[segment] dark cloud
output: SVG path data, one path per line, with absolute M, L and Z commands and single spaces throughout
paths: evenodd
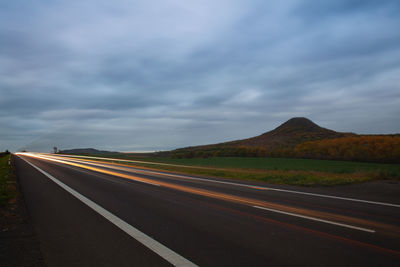
M 383 133 L 400 132 L 398 117 L 400 110 L 399 80 L 400 74 L 400 19 L 397 15 L 400 8 L 398 1 L 309 1 L 277 2 L 253 1 L 217 1 L 185 2 L 170 0 L 150 4 L 145 1 L 87 1 L 74 3 L 70 1 L 30 1 L 17 0 L 1 2 L 0 7 L 0 139 L 0 149 L 27 149 L 47 151 L 56 145 L 62 148 L 87 147 L 115 150 L 159 150 L 197 144 L 204 144 L 248 137 L 267 131 L 293 116 L 307 116 L 326 127 L 338 130 L 365 133 Z

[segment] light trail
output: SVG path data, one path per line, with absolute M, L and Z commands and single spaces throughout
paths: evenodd
M 64 164 L 89 170 L 96 172 L 110 175 L 135 181 L 153 185 L 161 186 L 172 189 L 184 192 L 203 196 L 221 200 L 228 201 L 240 204 L 263 209 L 269 211 L 302 218 L 334 225 L 358 230 L 370 233 L 374 233 L 378 230 L 387 233 L 400 235 L 400 229 L 395 226 L 369 221 L 362 219 L 341 215 L 288 206 L 239 196 L 238 196 L 217 192 L 169 183 L 135 176 L 85 165 L 84 164 L 85 162 L 78 163 L 47 156 L 40 155 L 29 153 L 23 153 L 22 155 L 45 160 Z
M 169 248 L 165 246 L 156 240 L 142 232 L 107 210 L 70 187 L 63 183 L 59 180 L 30 162 L 24 159 L 25 161 L 59 186 L 79 200 L 99 214 L 123 231 L 133 238 L 170 263 L 174 266 L 186 266 L 195 267 L 198 266 Z
M 257 186 L 244 184 L 231 182 L 221 181 L 209 179 L 193 177 L 182 175 L 170 174 L 166 173 L 162 173 L 162 175 L 180 178 L 218 183 L 250 188 L 262 190 L 267 190 L 287 193 L 304 195 L 316 197 L 328 198 L 347 201 L 365 203 L 367 204 L 378 205 L 400 208 L 400 204 L 389 203 L 383 202 L 360 199 L 330 195 L 329 195 L 300 191 L 276 188 L 263 186 Z M 207 169 L 212 169 L 208 167 L 193 166 L 173 164 L 154 162 L 132 160 L 128 160 L 113 158 L 94 157 L 90 156 L 84 156 L 57 154 L 57 156 L 65 157 L 69 159 L 74 158 L 99 159 L 109 161 L 115 161 L 131 163 L 136 163 L 156 165 L 178 167 L 188 168 Z M 154 171 L 147 171 L 141 170 L 142 172 L 146 172 L 159 175 L 161 174 Z M 226 170 L 221 168 L 211 168 L 217 170 Z M 92 162 L 98 162 L 100 161 L 89 160 L 85 160 Z M 53 157 L 54 157 L 54 154 L 45 154 Z M 107 163 L 108 164 L 118 164 L 116 163 Z

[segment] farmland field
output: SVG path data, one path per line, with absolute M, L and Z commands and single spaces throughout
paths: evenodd
M 166 163 L 187 165 L 211 167 L 226 168 L 239 168 L 250 169 L 273 170 L 291 170 L 314 171 L 319 171 L 337 173 L 344 173 L 380 171 L 387 172 L 400 176 L 400 164 L 391 164 L 371 163 L 357 162 L 337 161 L 323 160 L 301 159 L 279 158 L 260 158 L 238 157 L 215 157 L 211 158 L 174 159 L 170 158 L 151 158 L 141 159 L 147 161 L 154 161 Z M 133 159 L 140 160 L 139 158 L 131 158 Z
M 400 179 L 400 164 L 387 164 L 337 161 L 302 159 L 278 158 L 260 158 L 238 157 L 220 157 L 206 158 L 178 159 L 163 157 L 130 157 L 122 155 L 117 156 L 113 155 L 106 155 L 113 158 L 119 157 L 128 160 L 134 160 L 143 161 L 143 163 L 134 162 L 130 164 L 171 171 L 192 174 L 247 180 L 251 180 L 262 181 L 270 183 L 301 185 L 330 185 L 345 184 L 375 180 L 391 179 L 396 180 Z M 174 164 L 183 166 L 173 166 L 157 165 L 157 163 L 163 163 Z

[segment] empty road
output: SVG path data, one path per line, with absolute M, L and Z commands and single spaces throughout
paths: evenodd
M 304 266 L 400 266 L 400 207 L 399 184 L 387 185 L 387 194 L 376 186 L 376 194 L 337 188 L 298 188 L 286 186 L 270 186 L 266 184 L 174 174 L 104 161 L 34 153 L 16 153 L 14 157 L 19 181 L 26 204 L 37 234 L 46 263 L 50 266 L 161 266 L 165 265 L 188 266 L 283 266 L 291 265 Z

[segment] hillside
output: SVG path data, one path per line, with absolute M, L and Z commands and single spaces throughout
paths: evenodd
M 265 149 L 288 148 L 304 142 L 317 140 L 337 138 L 356 135 L 349 133 L 342 133 L 321 127 L 310 120 L 306 118 L 299 117 L 297 118 L 293 118 L 280 125 L 280 126 L 273 130 L 252 138 L 242 140 L 235 142 L 235 146 L 258 147 L 264 147 Z
M 209 145 L 187 147 L 169 151 L 150 153 L 122 153 L 106 151 L 102 151 L 91 148 L 63 150 L 59 153 L 70 154 L 103 155 L 111 155 L 117 157 L 157 157 L 188 158 L 201 157 L 205 158 L 218 156 L 227 157 L 276 157 L 322 159 L 371 162 L 394 163 L 400 163 L 400 135 L 396 134 L 388 135 L 359 135 L 352 133 L 347 133 L 339 132 L 321 127 L 308 119 L 298 117 L 289 120 L 272 130 L 251 138 Z
M 248 149 L 253 150 L 252 154 L 259 153 L 257 154 L 272 153 L 278 150 L 286 149 L 290 149 L 299 144 L 304 142 L 345 137 L 357 135 L 350 133 L 343 133 L 320 127 L 316 124 L 307 118 L 297 117 L 289 120 L 282 124 L 278 127 L 271 131 L 266 132 L 258 136 L 246 139 L 209 145 L 189 147 L 179 149 L 172 151 L 173 154 L 180 153 L 194 152 L 201 153 L 222 153 L 222 155 L 232 154 L 243 154 L 246 147 L 246 154 Z
M 375 162 L 392 163 L 400 163 L 400 135 L 361 135 L 357 136 L 318 140 L 306 142 L 296 145 L 291 152 L 292 157 L 306 158 L 353 161 Z
M 168 152 L 168 155 L 175 158 L 211 157 L 215 156 L 242 157 L 275 157 L 298 158 L 323 159 L 353 161 L 393 163 L 400 163 L 400 135 L 396 134 L 388 135 L 359 135 L 352 133 L 337 132 L 329 129 L 323 128 L 306 118 L 292 118 L 273 130 L 251 138 L 216 144 L 201 146 L 187 147 Z

